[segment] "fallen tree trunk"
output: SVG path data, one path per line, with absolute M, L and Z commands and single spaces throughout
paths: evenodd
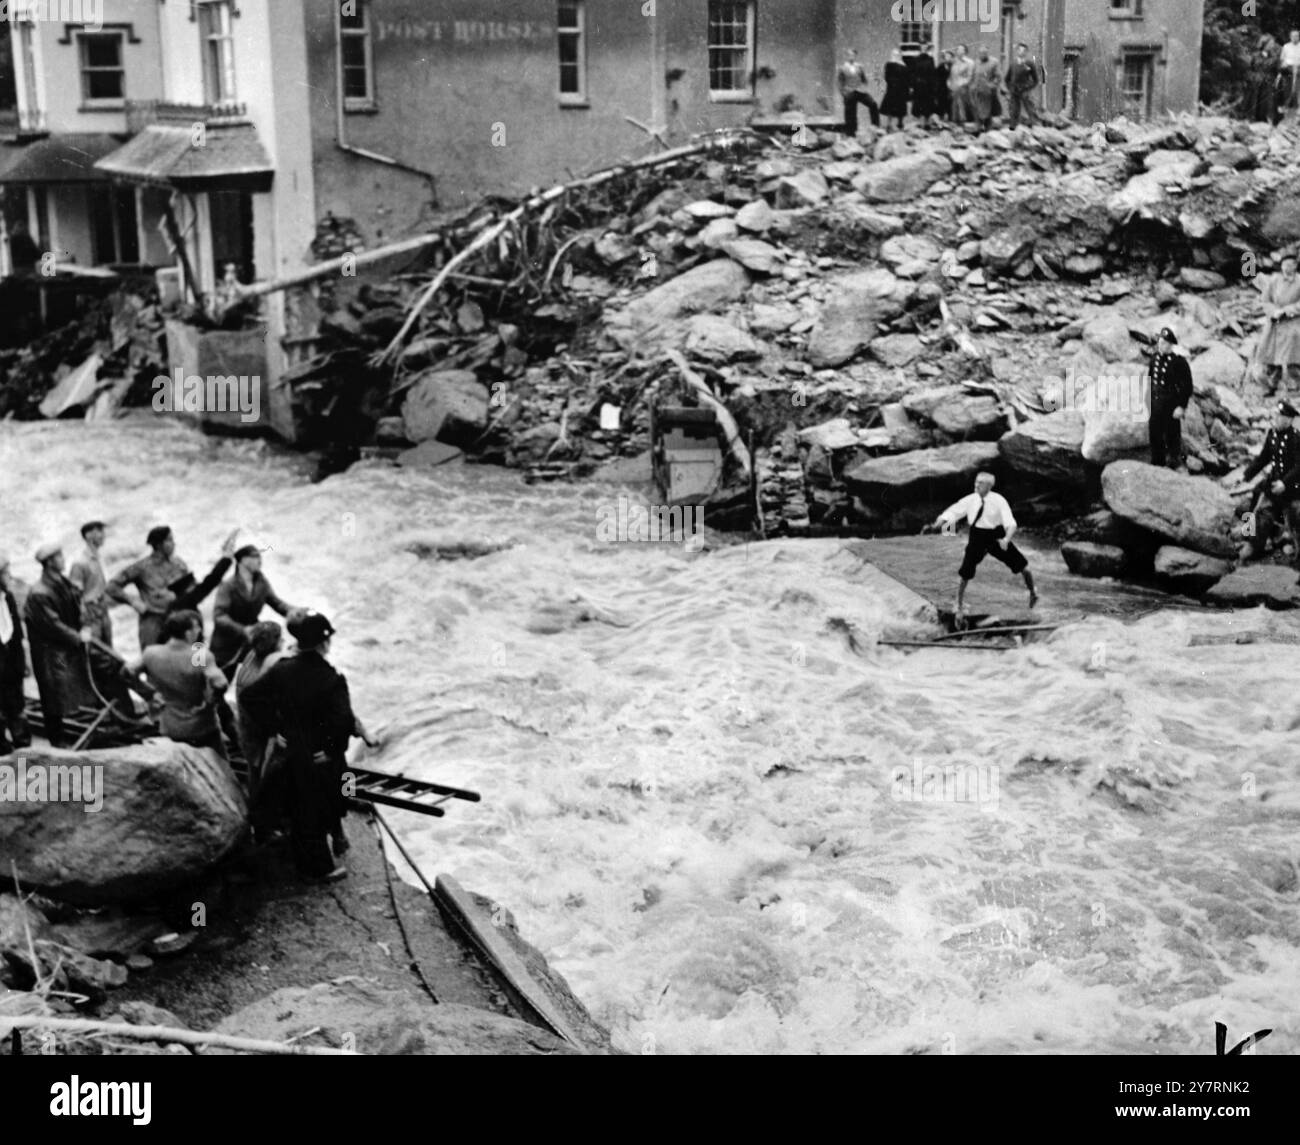
M 513 227 L 531 211 L 554 202 L 570 192 L 594 187 L 631 171 L 651 168 L 733 143 L 737 137 L 734 132 L 727 132 L 692 144 L 609 168 L 586 177 L 556 186 L 530 198 L 509 212 L 449 261 L 412 306 L 402 326 L 379 358 L 379 362 L 393 362 L 417 320 L 452 272 Z
M 0 1038 L 12 1030 L 45 1029 L 71 1034 L 106 1034 L 130 1040 L 217 1047 L 244 1052 L 280 1055 L 326 1056 L 356 1056 L 355 1052 L 328 1047 L 312 1047 L 160 1026 L 140 1026 L 85 1019 L 68 1019 L 39 1016 L 22 1016 L 6 1017 L 0 1014 Z

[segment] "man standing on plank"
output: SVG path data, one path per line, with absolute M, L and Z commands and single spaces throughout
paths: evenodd
M 982 471 L 975 478 L 975 490 L 945 510 L 926 531 L 933 529 L 951 530 L 957 521 L 964 516 L 969 526 L 969 538 L 960 570 L 955 612 L 960 623 L 964 616 L 964 597 L 967 586 L 984 557 L 990 555 L 1007 566 L 1012 572 L 1021 574 L 1029 593 L 1029 607 L 1033 610 L 1039 599 L 1026 557 L 1010 542 L 1018 527 L 1007 500 L 993 491 L 995 475 Z

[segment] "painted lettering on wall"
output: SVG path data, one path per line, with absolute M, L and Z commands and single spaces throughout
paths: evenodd
M 378 42 L 390 40 L 404 40 L 422 42 L 444 42 L 455 44 L 545 40 L 552 36 L 553 30 L 549 24 L 530 21 L 445 21 L 402 18 L 397 20 L 376 20 Z

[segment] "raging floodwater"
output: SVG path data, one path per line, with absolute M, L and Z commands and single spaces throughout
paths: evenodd
M 862 586 L 860 564 L 835 541 L 727 547 L 692 556 L 670 545 L 600 545 L 596 522 L 618 493 L 600 486 L 527 488 L 516 475 L 473 468 L 417 474 L 376 466 L 312 485 L 261 446 L 210 442 L 174 426 L 0 425 L 0 536 L 25 580 L 37 542 L 59 536 L 72 551 L 81 520 L 102 515 L 112 526 L 105 563 L 112 571 L 138 555 L 150 524 L 173 524 L 182 556 L 201 574 L 237 523 L 273 544 L 265 568 L 283 597 L 327 611 L 339 629 L 333 658 L 349 678 L 358 711 L 388 736 L 372 764 L 481 790 L 482 804 L 452 803 L 443 821 L 391 814 L 426 872 L 446 872 L 503 902 L 623 1048 L 637 1052 L 1213 1052 L 1214 1021 L 1228 1023 L 1230 1044 L 1257 1028 L 1275 1028 L 1260 1053 L 1297 1053 L 1300 902 L 1294 865 L 1300 821 L 1300 646 L 1272 644 L 1191 646 L 1192 634 L 1298 630 L 1288 617 L 1162 613 L 1132 624 L 1090 620 L 1016 652 L 902 651 L 870 646 L 882 628 L 907 625 Z M 971 766 L 944 801 L 944 784 L 917 767 Z M 120 651 L 133 650 L 133 615 L 116 612 Z

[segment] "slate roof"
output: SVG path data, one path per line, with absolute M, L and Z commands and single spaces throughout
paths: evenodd
M 150 125 L 95 165 L 102 172 L 131 181 L 197 189 L 213 184 L 259 186 L 269 186 L 274 173 L 274 167 L 252 124 L 212 125 L 206 128 L 202 146 L 195 146 L 192 130 L 189 126 Z
M 107 180 L 107 174 L 96 166 L 96 162 L 122 146 L 122 137 L 104 133 L 58 133 L 23 145 L 0 145 L 0 183 L 18 185 L 101 182 Z

